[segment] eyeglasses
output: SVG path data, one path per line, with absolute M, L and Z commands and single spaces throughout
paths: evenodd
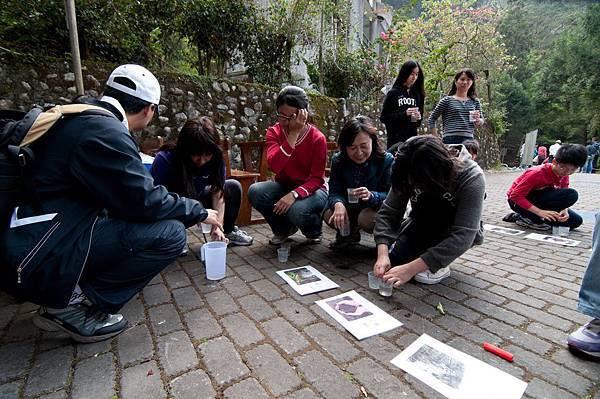
M 286 120 L 289 121 L 296 118 L 297 114 L 294 114 L 290 116 L 285 115 L 278 112 L 276 112 L 275 115 L 278 119 L 282 120 Z

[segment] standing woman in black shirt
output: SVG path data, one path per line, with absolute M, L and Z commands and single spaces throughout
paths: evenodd
M 406 141 L 410 137 L 417 135 L 417 128 L 420 126 L 423 113 L 424 100 L 425 96 L 424 83 L 424 75 L 421 67 L 417 61 L 409 60 L 403 64 L 395 81 L 392 88 L 387 94 L 384 101 L 380 118 L 381 122 L 386 126 L 387 136 L 387 147 L 388 149 L 398 143 Z

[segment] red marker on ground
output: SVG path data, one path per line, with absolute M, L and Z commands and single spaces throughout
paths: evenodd
M 484 342 L 483 347 L 486 351 L 490 352 L 510 362 L 512 362 L 514 357 L 515 356 L 511 353 L 491 344 Z

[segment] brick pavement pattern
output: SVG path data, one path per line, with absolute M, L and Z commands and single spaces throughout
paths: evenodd
M 387 299 L 368 289 L 366 274 L 372 267 L 375 255 L 372 237 L 363 236 L 363 243 L 340 254 L 326 248 L 335 235 L 325 226 L 323 245 L 304 246 L 302 235 L 295 235 L 289 263 L 278 264 L 275 249 L 267 244 L 270 234 L 267 224 L 245 229 L 256 239 L 253 246 L 231 248 L 228 252 L 228 270 L 226 278 L 217 283 L 206 282 L 201 264 L 194 256 L 203 241 L 193 228 L 188 234 L 190 253 L 170 266 L 122 310 L 132 327 L 113 340 L 89 345 L 76 345 L 64 335 L 37 331 L 31 320 L 38 307 L 30 303 L 18 304 L 0 294 L 0 398 L 341 398 L 363 398 L 362 387 L 370 398 L 439 398 L 443 397 L 389 362 L 423 332 L 528 382 L 526 398 L 600 398 L 600 362 L 579 359 L 565 348 L 566 335 L 590 318 L 576 312 L 577 293 L 590 252 L 592 212 L 599 210 L 600 175 L 573 175 L 572 184 L 581 194 L 575 209 L 584 211 L 586 223 L 570 237 L 583 242 L 577 247 L 559 247 L 532 240 L 487 233 L 484 245 L 473 248 L 452 264 L 452 276 L 434 287 L 409 282 Z M 354 289 L 405 324 L 401 328 L 358 342 L 313 302 Z M 312 264 L 342 286 L 338 289 L 302 297 L 293 292 L 275 273 L 278 269 Z M 508 226 L 500 218 L 509 211 L 504 195 L 517 172 L 487 173 L 487 195 L 483 222 Z M 492 342 L 514 353 L 514 363 L 508 363 L 482 350 L 482 341 Z M 434 307 L 441 301 L 447 314 L 441 315 Z

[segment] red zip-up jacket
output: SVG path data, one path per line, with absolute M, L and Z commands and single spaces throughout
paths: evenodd
M 522 208 L 527 209 L 531 208 L 532 204 L 526 197 L 533 191 L 549 187 L 557 188 L 568 188 L 569 184 L 569 176 L 561 177 L 557 176 L 552 170 L 552 164 L 546 164 L 530 168 L 526 171 L 514 181 L 507 193 L 508 198 Z
M 300 198 L 308 197 L 320 188 L 326 189 L 324 176 L 327 152 L 327 145 L 325 136 L 313 125 L 308 125 L 308 130 L 299 137 L 293 149 L 287 141 L 287 134 L 281 127 L 279 123 L 267 128 L 266 140 L 268 166 L 275 174 L 275 181 L 284 184 L 297 192 Z

